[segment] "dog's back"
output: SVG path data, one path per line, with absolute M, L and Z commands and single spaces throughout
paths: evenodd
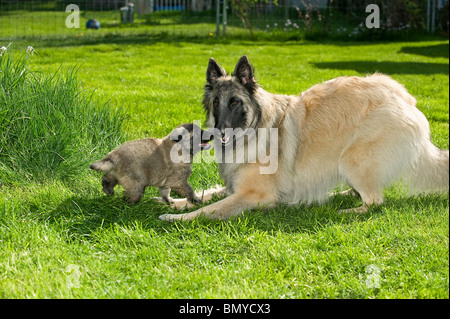
M 321 202 L 328 198 L 327 192 L 342 179 L 358 191 L 366 205 L 383 203 L 382 189 L 394 181 L 403 177 L 413 191 L 441 191 L 448 192 L 449 177 L 448 172 L 449 159 L 448 150 L 439 150 L 430 142 L 430 129 L 427 119 L 416 107 L 416 101 L 401 84 L 385 75 L 376 74 L 368 77 L 342 77 L 314 86 L 302 94 L 302 103 L 295 106 L 293 112 L 303 107 L 306 114 L 299 125 L 302 143 L 296 160 L 296 181 L 291 180 L 284 186 L 291 189 L 291 197 L 288 201 Z M 288 185 L 300 185 L 295 188 Z
M 125 169 L 128 170 L 141 170 L 143 163 L 148 163 L 148 160 L 153 154 L 161 143 L 161 140 L 154 138 L 146 138 L 148 139 L 143 139 L 126 142 L 112 151 L 104 158 L 90 165 L 90 168 L 99 171 L 107 173 L 113 170 L 120 171 Z

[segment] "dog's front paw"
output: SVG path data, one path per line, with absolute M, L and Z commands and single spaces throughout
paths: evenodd
M 193 207 L 193 204 L 190 203 L 186 200 L 188 199 L 174 199 L 174 200 L 170 205 L 170 207 L 178 210 L 189 209 Z
M 184 214 L 163 214 L 158 217 L 159 220 L 164 221 L 170 222 L 174 222 L 178 220 L 182 220 L 182 216 L 184 216 Z

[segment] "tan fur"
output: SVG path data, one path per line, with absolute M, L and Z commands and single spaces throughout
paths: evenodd
M 314 86 L 298 96 L 274 95 L 257 86 L 253 94 L 254 104 L 261 106 L 262 116 L 259 127 L 278 127 L 279 155 L 279 164 L 277 172 L 271 175 L 261 175 L 258 171 L 258 164 L 220 164 L 220 173 L 232 194 L 223 200 L 187 214 L 173 214 L 160 216 L 164 220 L 189 220 L 203 214 L 207 219 L 227 218 L 259 206 L 272 207 L 278 203 L 322 203 L 329 198 L 329 193 L 338 183 L 347 182 L 355 191 L 361 196 L 364 205 L 344 212 L 366 212 L 371 205 L 383 204 L 383 188 L 402 177 L 414 191 L 449 192 L 449 150 L 438 150 L 430 141 L 430 131 L 427 119 L 416 107 L 416 101 L 403 86 L 386 75 L 376 74 L 367 77 L 341 77 Z M 213 85 L 209 94 L 213 97 L 216 89 Z M 214 126 L 214 119 L 210 115 L 208 122 Z

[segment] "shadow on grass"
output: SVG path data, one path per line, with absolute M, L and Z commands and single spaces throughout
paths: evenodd
M 106 26 L 99 31 L 89 32 L 82 30 L 72 31 L 65 34 L 27 36 L 27 35 L 18 36 L 13 40 L 27 42 L 32 41 L 37 41 L 45 43 L 45 47 L 63 47 L 96 45 L 103 44 L 126 45 L 149 45 L 159 43 L 175 44 L 182 43 L 208 44 L 257 45 L 262 46 L 282 43 L 284 45 L 315 45 L 320 44 L 342 46 L 344 47 L 349 46 L 390 44 L 394 41 L 379 40 L 381 41 L 344 41 L 331 38 L 314 40 L 305 40 L 304 34 L 300 33 L 277 33 L 275 36 L 265 32 L 258 32 L 250 36 L 244 28 L 235 27 L 235 32 L 224 37 L 218 37 L 212 34 L 216 28 L 206 29 L 193 29 L 193 31 L 189 31 L 190 25 L 183 23 L 175 23 L 170 26 L 183 27 L 183 30 L 159 29 L 155 30 L 149 29 L 140 29 L 140 25 L 131 26 Z M 445 48 L 445 44 L 441 45 L 417 48 L 415 47 L 404 47 L 404 53 L 412 53 L 430 56 L 435 55 L 442 55 Z M 441 41 L 446 39 L 441 37 L 429 36 L 430 37 L 407 41 L 409 42 L 429 40 Z M 0 33 L 0 40 L 3 38 Z M 80 37 L 80 33 L 85 34 Z
M 448 197 L 436 195 L 425 195 L 408 198 L 387 196 L 383 205 L 370 208 L 367 214 L 338 214 L 338 210 L 361 206 L 362 202 L 359 197 L 347 196 L 337 196 L 333 198 L 325 205 L 297 205 L 293 206 L 281 205 L 274 209 L 267 210 L 257 209 L 245 212 L 243 216 L 236 217 L 226 221 L 214 221 L 203 218 L 189 222 L 182 222 L 182 224 L 192 224 L 190 228 L 220 228 L 222 223 L 237 225 L 244 223 L 247 230 L 256 229 L 272 234 L 279 232 L 286 233 L 316 233 L 322 229 L 339 225 L 357 224 L 375 218 L 382 218 L 386 209 L 400 212 L 417 212 L 432 207 L 432 209 L 449 209 Z M 86 198 L 79 196 L 73 196 L 62 203 L 55 209 L 41 217 L 53 223 L 59 224 L 69 233 L 69 237 L 74 239 L 89 238 L 91 234 L 103 229 L 108 230 L 116 225 L 134 227 L 138 225 L 144 229 L 152 229 L 161 232 L 179 232 L 180 228 L 175 224 L 159 221 L 158 216 L 168 213 L 176 214 L 185 212 L 174 210 L 165 205 L 144 197 L 137 205 L 127 205 L 119 196 L 109 197 L 105 196 L 90 198 Z
M 379 72 L 387 74 L 418 74 L 425 75 L 440 74 L 449 75 L 449 65 L 442 63 L 410 62 L 372 61 L 339 61 L 337 62 L 324 62 L 312 63 L 316 68 L 324 69 L 353 70 L 360 73 L 370 73 Z
M 263 212 L 257 211 L 254 217 L 251 212 L 246 214 L 252 221 L 252 226 L 256 228 L 269 232 L 274 231 L 280 231 L 286 233 L 296 233 L 300 232 L 309 233 L 316 233 L 322 229 L 339 225 L 344 225 L 355 224 L 363 223 L 371 219 L 378 218 L 384 218 L 386 211 L 393 211 L 406 214 L 419 213 L 428 209 L 444 209 L 448 211 L 449 207 L 448 196 L 431 194 L 411 197 L 394 197 L 386 196 L 384 203 L 379 206 L 374 206 L 370 208 L 368 212 L 364 214 L 352 213 L 338 213 L 339 210 L 352 208 L 361 206 L 362 202 L 359 197 L 349 196 L 337 196 L 333 198 L 327 203 L 323 205 L 307 205 L 289 206 L 283 205 L 276 209 Z
M 202 35 L 194 34 L 190 35 L 178 34 L 173 34 L 170 32 L 163 31 L 159 32 L 142 32 L 136 31 L 127 33 L 115 32 L 107 33 L 102 35 L 82 36 L 78 36 L 74 34 L 69 34 L 61 37 L 45 37 L 45 36 L 34 39 L 44 44 L 43 46 L 50 48 L 55 47 L 76 47 L 107 44 L 120 46 L 133 45 L 137 46 L 144 45 L 150 45 L 160 43 L 172 44 L 176 45 L 180 43 L 207 44 L 213 45 L 216 44 L 237 44 L 236 40 L 232 40 L 227 38 L 219 38 L 208 34 Z M 28 39 L 24 36 L 21 41 L 26 42 Z
M 112 197 L 104 196 L 86 198 L 82 196 L 72 196 L 60 204 L 53 210 L 40 216 L 45 220 L 62 226 L 69 234 L 71 238 L 89 238 L 91 234 L 103 229 L 109 229 L 115 225 L 134 227 L 137 223 L 144 229 L 151 229 L 162 231 L 176 230 L 177 226 L 171 223 L 159 221 L 158 216 L 169 213 L 174 214 L 188 212 L 174 210 L 167 205 L 156 202 L 146 195 L 138 204 L 130 205 L 123 201 L 119 194 Z M 296 232 L 313 232 L 330 224 L 355 221 L 359 216 L 348 217 L 336 214 L 337 210 L 343 207 L 352 207 L 361 205 L 358 198 L 344 197 L 323 206 L 307 206 L 303 205 L 289 206 L 282 205 L 275 209 L 267 210 L 256 209 L 250 212 L 245 212 L 243 216 L 224 221 L 214 221 L 203 218 L 189 223 L 200 223 L 204 226 L 215 228 L 222 223 L 240 223 L 239 219 L 246 219 L 253 227 L 267 231 Z
M 70 237 L 81 238 L 79 237 L 87 238 L 93 233 L 101 229 L 107 229 L 117 224 L 123 226 L 140 224 L 144 229 L 157 228 L 161 228 L 165 225 L 158 220 L 158 216 L 162 214 L 170 213 L 171 209 L 166 205 L 156 202 L 150 198 L 143 198 L 138 204 L 130 205 L 123 201 L 121 196 L 117 196 L 109 197 L 105 195 L 100 197 L 86 198 L 82 196 L 73 196 L 67 199 L 50 212 L 42 216 L 51 223 L 56 223 L 60 225 L 69 232 Z
M 404 53 L 418 55 L 435 58 L 449 58 L 449 45 L 448 43 L 444 44 L 433 45 L 429 46 L 408 46 L 402 47 L 399 53 Z

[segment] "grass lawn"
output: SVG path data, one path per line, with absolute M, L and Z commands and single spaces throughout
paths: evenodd
M 273 210 L 247 212 L 241 217 L 225 221 L 197 221 L 171 224 L 158 221 L 158 215 L 172 212 L 168 207 L 150 200 L 158 191 L 150 187 L 139 204 L 130 207 L 121 200 L 122 189 L 113 197 L 107 197 L 101 190 L 101 176 L 87 168 L 74 179 L 0 185 L 0 297 L 5 298 L 449 298 L 449 196 L 421 196 L 407 199 L 402 185 L 394 185 L 385 191 L 385 204 L 364 215 L 337 215 L 336 210 L 360 205 L 360 199 L 337 197 L 324 206 L 281 206 Z M 430 121 L 433 142 L 441 148 L 449 148 L 449 41 L 396 42 L 390 43 L 329 43 L 291 42 L 201 39 L 195 41 L 119 32 L 94 39 L 87 32 L 82 36 L 71 35 L 64 39 L 18 40 L 11 45 L 17 53 L 31 44 L 38 52 L 30 60 L 34 70 L 45 74 L 79 65 L 78 78 L 83 89 L 93 89 L 102 100 L 111 99 L 108 107 L 125 107 L 129 116 L 123 128 L 123 138 L 128 140 L 150 136 L 163 137 L 180 123 L 205 119 L 201 103 L 208 59 L 212 56 L 230 72 L 240 56 L 246 53 L 255 68 L 258 81 L 267 90 L 274 93 L 297 94 L 313 85 L 341 75 L 363 75 L 377 71 L 389 74 L 404 85 L 417 100 L 419 108 Z M 190 183 L 198 190 L 222 183 L 215 164 L 195 163 Z

